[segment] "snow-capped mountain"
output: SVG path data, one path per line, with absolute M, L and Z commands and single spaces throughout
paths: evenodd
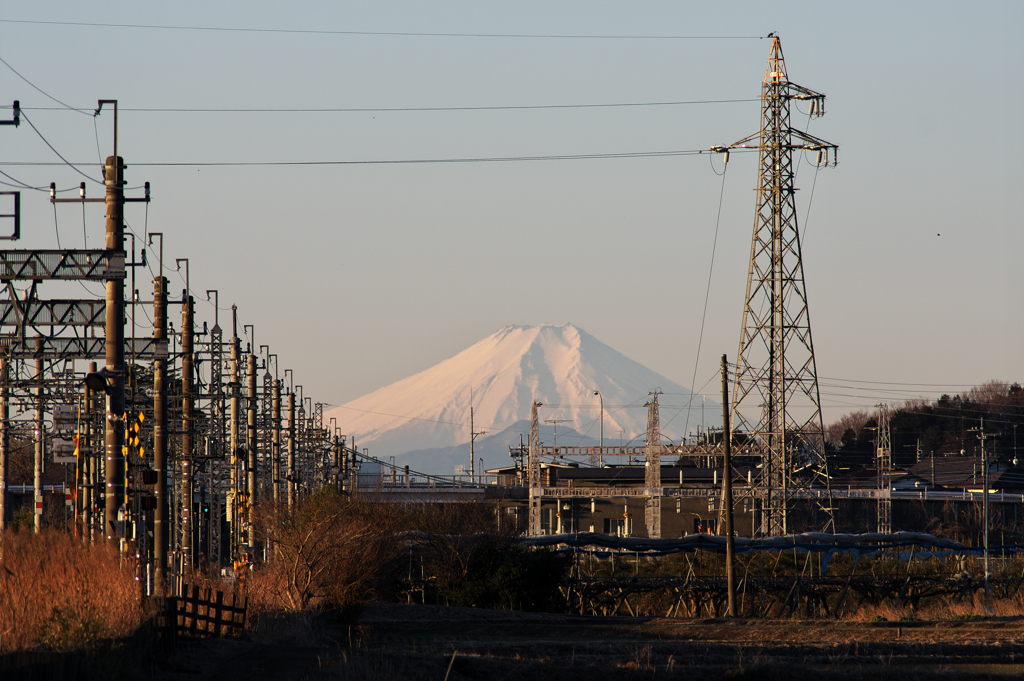
M 474 409 L 474 431 L 488 431 L 475 442 L 476 455 L 489 467 L 508 465 L 508 444 L 518 444 L 520 432 L 528 436 L 531 402 L 543 402 L 539 414 L 544 442 L 568 445 L 597 445 L 600 436 L 601 412 L 598 390 L 604 402 L 604 439 L 606 446 L 645 440 L 647 411 L 644 406 L 655 389 L 665 393 L 659 398 L 663 438 L 679 440 L 688 420 L 691 432 L 705 420 L 713 426 L 721 422 L 720 405 L 692 394 L 689 390 L 620 353 L 574 325 L 547 325 L 533 326 L 507 326 L 443 362 L 327 412 L 325 421 L 333 417 L 360 449 L 366 447 L 377 458 L 393 457 L 417 471 L 452 474 L 451 461 L 468 461 L 471 402 Z

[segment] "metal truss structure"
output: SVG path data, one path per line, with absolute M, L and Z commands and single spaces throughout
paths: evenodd
M 877 532 L 889 534 L 892 530 L 892 501 L 891 494 L 892 460 L 890 417 L 887 405 L 879 404 L 878 425 L 878 437 L 876 451 L 876 460 L 879 494 L 877 506 Z
M 661 444 L 658 392 L 653 392 L 651 401 L 645 405 L 648 409 L 647 441 L 644 447 L 629 446 L 579 447 L 544 447 L 540 442 L 538 408 L 544 404 L 534 401 L 531 407 L 531 427 L 527 465 L 528 503 L 528 531 L 531 536 L 542 535 L 541 507 L 544 499 L 585 498 L 643 498 L 645 511 L 645 526 L 648 538 L 660 538 L 662 519 L 661 509 L 662 497 L 666 495 L 661 478 L 661 460 L 663 456 L 679 453 L 679 448 L 666 446 Z M 636 487 L 620 485 L 575 487 L 544 486 L 541 474 L 541 456 L 553 458 L 561 456 L 610 457 L 623 456 L 640 458 L 642 454 L 645 462 L 645 483 L 643 487 Z M 667 496 L 678 496 L 681 492 L 672 491 Z
M 725 152 L 731 149 L 758 148 L 759 170 L 754 228 L 733 395 L 734 437 L 745 438 L 737 446 L 761 458 L 763 468 L 757 485 L 762 501 L 762 535 L 786 535 L 788 503 L 795 488 L 830 487 L 825 453 L 819 391 L 803 266 L 794 187 L 794 154 L 814 152 L 818 167 L 836 163 L 837 146 L 791 126 L 791 107 L 794 101 L 808 102 L 811 117 L 824 114 L 824 95 L 789 81 L 779 38 L 774 35 L 761 95 L 762 122 L 759 132 L 714 151 Z M 821 506 L 828 518 L 826 529 L 833 527 L 831 503 Z
M 141 301 L 134 282 L 137 270 L 148 267 L 144 248 L 136 259 L 135 237 L 124 232 L 124 204 L 150 201 L 148 182 L 144 198 L 124 197 L 123 159 L 117 155 L 115 127 L 115 152 L 105 164 L 106 198 L 57 199 L 51 190 L 51 203 L 106 203 L 106 248 L 99 250 L 0 249 L 0 532 L 5 530 L 16 506 L 26 506 L 14 495 L 30 493 L 37 531 L 63 513 L 67 529 L 87 541 L 106 542 L 138 557 L 139 578 L 150 592 L 169 593 L 168 571 L 207 565 L 214 572 L 236 560 L 258 559 L 252 511 L 255 503 L 279 500 L 278 487 L 288 480 L 288 503 L 299 503 L 305 495 L 326 484 L 351 486 L 349 472 L 357 454 L 336 431 L 333 442 L 323 423 L 323 403 L 309 404 L 286 391 L 289 407 L 287 468 L 282 476 L 282 382 L 268 347 L 261 384 L 256 382 L 257 358 L 251 345 L 242 350 L 236 317 L 226 342 L 215 311 L 212 329 L 195 322 L 186 262 L 182 299 L 168 302 L 161 233 L 159 268 L 151 301 Z M 41 298 L 48 282 L 104 282 L 106 291 L 95 299 Z M 9 483 L 11 452 L 30 452 L 34 477 L 31 485 Z M 143 336 L 136 330 L 136 307 L 151 307 L 152 336 Z M 65 484 L 42 483 L 48 467 L 64 465 Z M 181 327 L 175 330 L 167 315 L 168 305 L 182 305 Z M 14 194 L 15 213 L 0 216 L 15 219 L 14 240 L 20 237 L 20 195 Z

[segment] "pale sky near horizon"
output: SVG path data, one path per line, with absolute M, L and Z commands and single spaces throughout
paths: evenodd
M 187 256 L 199 316 L 214 321 L 204 290 L 219 289 L 222 309 L 238 304 L 240 324 L 255 324 L 257 345 L 268 344 L 313 400 L 338 405 L 433 365 L 508 324 L 572 323 L 649 368 L 715 398 L 718 357 L 736 355 L 753 220 L 756 154 L 734 155 L 727 171 L 699 362 L 697 354 L 722 182 L 720 159 L 703 156 L 472 163 L 214 167 L 153 163 L 458 159 L 694 150 L 732 142 L 758 130 L 760 89 L 773 30 L 780 34 L 791 81 L 827 94 L 827 116 L 810 121 L 810 132 L 840 145 L 839 166 L 818 172 L 802 161 L 797 181 L 807 284 L 826 423 L 848 410 L 887 400 L 951 393 L 991 379 L 1024 382 L 1024 220 L 1020 214 L 1024 143 L 1018 129 L 1024 102 L 1024 4 L 1016 2 L 844 3 L 299 2 L 55 3 L 6 7 L 0 14 L 0 57 L 39 89 L 66 104 L 92 110 L 100 97 L 120 100 L 120 147 L 130 188 L 151 181 L 154 202 L 127 208 L 131 228 L 166 233 L 165 264 Z M 62 109 L 0 63 L 0 105 L 16 99 L 53 147 L 92 178 L 111 147 L 112 119 L 107 110 L 98 118 Z M 56 248 L 54 213 L 45 192 L 23 191 L 23 248 Z M 0 128 L 0 163 L 60 162 L 28 124 Z M 614 107 L 421 111 L 199 112 L 194 109 L 387 109 L 687 102 L 711 100 L 740 102 Z M 0 165 L 0 170 L 32 186 L 76 187 L 83 177 L 65 165 Z M 18 21 L 396 33 L 461 33 L 475 36 L 284 33 L 13 23 Z M 82 247 L 82 210 L 61 206 L 56 222 L 64 247 Z M 736 39 L 504 37 L 509 35 L 740 36 Z M 99 246 L 104 211 L 97 205 L 86 209 L 90 246 Z M 150 273 L 138 273 L 143 298 L 152 292 Z M 192 109 L 178 112 L 131 111 L 146 108 Z M 794 124 L 804 129 L 808 117 L 794 112 Z

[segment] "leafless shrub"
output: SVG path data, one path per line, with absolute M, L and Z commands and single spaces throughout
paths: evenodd
M 324 606 L 340 608 L 371 596 L 381 567 L 390 560 L 394 549 L 387 531 L 390 522 L 374 523 L 361 503 L 348 500 L 332 488 L 323 488 L 296 507 L 267 504 L 257 509 L 255 522 L 268 549 L 268 560 L 247 577 L 245 588 L 255 615 L 264 610 L 283 609 L 297 612 Z

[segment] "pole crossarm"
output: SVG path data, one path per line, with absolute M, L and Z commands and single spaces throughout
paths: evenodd
M 78 280 L 101 281 L 115 279 L 122 279 L 126 277 L 125 252 L 112 250 L 9 250 L 0 252 L 0 281 L 19 280 Z
M 66 299 L 64 300 L 10 300 L 0 301 L 0 327 L 13 326 L 20 328 L 36 326 L 89 326 L 102 327 L 105 323 L 105 300 L 76 300 Z

